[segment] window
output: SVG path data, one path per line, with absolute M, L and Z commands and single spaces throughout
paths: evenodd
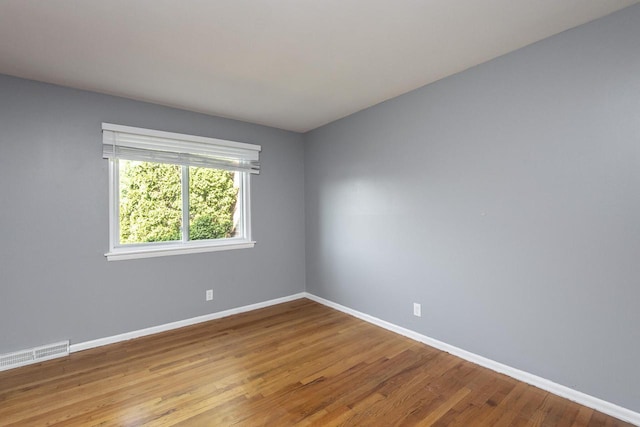
M 115 260 L 253 247 L 255 242 L 251 240 L 250 211 L 250 175 L 259 173 L 259 146 L 250 144 L 103 123 L 103 156 L 109 160 L 110 182 L 110 249 L 106 255 L 109 260 Z

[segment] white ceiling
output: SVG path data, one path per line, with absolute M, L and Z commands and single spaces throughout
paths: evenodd
M 639 0 L 47 0 L 0 0 L 0 73 L 131 98 L 301 132 L 309 130 L 411 90 L 630 5 Z

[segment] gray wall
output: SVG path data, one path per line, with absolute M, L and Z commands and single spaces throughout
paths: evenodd
M 307 220 L 307 291 L 445 342 L 635 410 L 640 411 L 640 261 L 640 6 L 636 6 L 564 33 L 340 120 L 305 135 L 305 189 Z M 422 303 L 422 318 L 412 317 L 412 302 Z
M 304 187 L 302 138 L 300 134 L 93 93 L 0 76 L 0 354 L 64 339 L 77 343 L 293 294 L 304 290 Z M 108 249 L 108 164 L 101 156 L 101 122 L 106 122 L 234 140 L 262 145 L 262 173 L 252 178 L 252 220 L 255 248 L 198 254 L 108 262 L 104 256 Z M 205 302 L 205 289 L 214 288 L 214 302 Z

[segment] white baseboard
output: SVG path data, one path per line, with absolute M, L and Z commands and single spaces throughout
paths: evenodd
M 324 305 L 335 309 L 370 323 L 446 352 L 476 364 L 506 375 L 544 390 L 614 417 L 627 422 L 640 426 L 640 413 L 633 411 L 543 378 L 467 351 L 394 324 L 306 292 L 302 296 Z
M 306 297 L 304 292 L 279 298 L 227 310 L 160 325 L 138 330 L 116 335 L 70 345 L 70 351 L 71 353 L 106 345 L 128 340 L 192 325 L 237 314 L 246 312 L 278 304 Z

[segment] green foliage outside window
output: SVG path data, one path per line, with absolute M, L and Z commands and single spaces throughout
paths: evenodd
M 229 171 L 189 167 L 189 200 L 190 240 L 198 240 L 224 238 L 232 237 L 234 233 L 234 213 L 236 208 L 238 193 L 238 188 L 234 186 L 234 173 Z
M 155 242 L 181 240 L 182 208 L 182 191 L 181 176 L 182 166 L 167 164 L 120 160 L 120 244 Z M 189 167 L 189 240 L 215 239 L 232 237 L 235 232 L 234 217 L 239 189 L 234 186 L 234 172 L 205 168 Z

